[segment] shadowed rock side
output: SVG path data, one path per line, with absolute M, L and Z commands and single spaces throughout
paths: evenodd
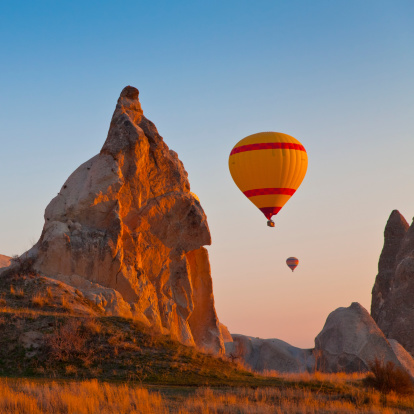
M 109 313 L 136 318 L 165 332 L 186 344 L 211 352 L 219 353 L 225 350 L 215 309 L 208 253 L 202 246 L 212 244 L 205 214 L 199 202 L 191 194 L 186 172 L 176 153 L 168 148 L 152 122 L 145 118 L 138 97 L 138 89 L 128 86 L 122 91 L 112 118 L 107 138 L 99 154 L 87 161 L 74 171 L 45 210 L 45 224 L 39 241 L 28 254 L 35 259 L 34 268 L 46 276 L 58 279 L 78 288 Z
M 397 211 L 393 211 L 386 226 L 384 234 L 384 246 L 379 263 L 379 271 L 373 288 L 371 312 L 374 319 L 387 338 L 396 339 L 412 356 L 414 353 L 414 337 L 413 333 L 414 317 L 414 225 L 409 227 L 405 220 Z
M 251 337 L 237 334 L 232 334 L 232 341 L 225 342 L 226 353 L 229 358 L 238 362 L 242 362 L 255 371 L 260 372 L 269 371 L 273 371 L 293 373 L 308 371 L 312 371 L 314 367 L 314 359 L 312 350 L 308 349 L 301 349 L 293 346 L 279 339 L 264 339 Z
M 391 283 L 395 272 L 397 255 L 400 249 L 403 240 L 409 226 L 403 216 L 397 211 L 397 210 L 393 210 L 387 222 L 384 232 L 384 245 L 380 257 L 378 265 L 378 273 L 372 291 L 371 316 L 378 322 L 378 317 L 391 289 Z
M 359 372 L 369 370 L 369 364 L 377 358 L 381 361 L 386 362 L 390 361 L 400 368 L 405 368 L 410 366 L 414 363 L 402 347 L 394 344 L 394 348 L 383 334 L 367 311 L 358 303 L 353 302 L 349 308 L 338 308 L 329 315 L 323 329 L 315 339 L 315 357 L 318 370 L 329 372 Z M 398 355 L 405 361 L 400 363 Z M 393 348 L 397 349 L 397 355 L 396 353 Z

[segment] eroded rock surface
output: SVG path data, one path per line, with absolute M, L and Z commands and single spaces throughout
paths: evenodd
M 91 297 L 110 313 L 136 318 L 169 333 L 182 342 L 210 352 L 219 353 L 225 350 L 215 309 L 210 268 L 207 250 L 202 246 L 212 244 L 205 213 L 198 200 L 191 194 L 186 172 L 176 153 L 168 148 L 152 122 L 145 118 L 138 97 L 138 89 L 128 86 L 121 92 L 110 126 L 107 138 L 99 154 L 87 161 L 74 171 L 45 210 L 45 224 L 39 241 L 28 254 L 35 259 L 34 268 L 46 276 L 58 279 L 77 288 L 85 295 Z
M 378 267 L 378 273 L 372 292 L 371 315 L 377 322 L 383 306 L 391 290 L 392 279 L 393 279 L 397 263 L 397 256 L 406 233 L 409 226 L 403 216 L 395 209 L 391 214 L 387 222 L 384 232 L 384 245 L 380 257 Z
M 409 353 L 414 356 L 414 337 L 413 333 L 414 321 L 414 225 L 409 226 L 403 217 L 398 212 L 393 211 L 387 223 L 384 234 L 384 245 L 379 262 L 379 271 L 372 292 L 372 299 L 371 314 L 380 328 L 388 338 L 397 340 Z
M 298 373 L 298 372 L 311 371 L 314 367 L 314 359 L 312 350 L 308 349 L 301 349 L 293 346 L 279 339 L 264 339 L 236 334 L 232 334 L 232 342 L 225 342 L 226 353 L 229 358 L 238 362 L 242 362 L 255 371 L 259 372 L 270 371 Z
M 315 352 L 317 367 L 319 370 L 329 372 L 363 372 L 369 370 L 369 364 L 373 362 L 376 358 L 381 361 L 386 362 L 390 361 L 400 368 L 404 368 L 394 351 L 392 346 L 381 331 L 367 311 L 358 303 L 354 302 L 347 308 L 338 308 L 329 315 L 322 330 L 315 339 Z

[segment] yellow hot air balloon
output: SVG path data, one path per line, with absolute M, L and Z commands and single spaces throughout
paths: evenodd
M 306 150 L 298 140 L 286 134 L 275 132 L 263 132 L 248 136 L 237 143 L 231 151 L 229 159 L 229 169 L 235 183 L 244 194 L 265 216 L 268 220 L 268 226 L 275 227 L 271 217 L 277 214 L 299 187 L 305 176 L 308 162 Z

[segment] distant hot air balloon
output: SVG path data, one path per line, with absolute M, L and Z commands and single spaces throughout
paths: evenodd
M 274 223 L 270 218 L 277 214 L 299 187 L 305 176 L 308 162 L 306 150 L 298 140 L 286 134 L 274 132 L 263 132 L 248 136 L 237 143 L 231 151 L 229 159 L 229 169 L 235 183 L 248 199 L 259 208 L 268 220 L 267 225 L 274 228 Z
M 289 257 L 286 261 L 287 266 L 292 270 L 292 273 L 298 265 L 299 264 L 299 260 L 295 257 Z

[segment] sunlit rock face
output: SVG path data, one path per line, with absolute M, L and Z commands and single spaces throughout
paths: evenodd
M 384 245 L 379 262 L 379 271 L 373 288 L 371 312 L 372 316 L 386 336 L 397 341 L 409 352 L 414 356 L 414 229 L 414 225 L 409 226 L 405 220 L 397 211 L 393 211 L 387 223 L 384 234 Z
M 10 265 L 11 261 L 11 258 L 9 256 L 1 255 L 0 253 L 0 268 L 6 267 Z
M 362 307 L 359 303 L 354 302 L 347 308 L 338 308 L 329 315 L 322 330 L 315 339 L 315 350 L 316 366 L 318 370 L 328 372 L 361 372 L 369 370 L 369 364 L 373 362 L 376 358 L 381 361 L 386 362 L 390 361 L 399 367 L 404 368 L 405 364 L 401 364 L 392 345 L 386 338 L 366 309 Z M 399 346 L 394 344 L 398 354 L 405 358 L 406 356 Z M 412 359 L 407 364 L 413 363 Z
M 311 349 L 301 349 L 293 346 L 279 339 L 263 339 L 237 334 L 233 334 L 231 340 L 225 342 L 226 353 L 229 358 L 238 362 L 242 362 L 253 370 L 259 372 L 272 371 L 294 373 L 309 371 L 314 369 L 315 360 Z
M 30 253 L 35 259 L 35 269 L 47 276 L 57 278 L 86 291 L 90 289 L 96 292 L 95 299 L 97 304 L 111 313 L 135 318 L 169 333 L 182 342 L 210 352 L 219 353 L 225 350 L 215 309 L 208 253 L 202 246 L 212 244 L 205 213 L 197 199 L 191 194 L 186 172 L 176 153 L 168 148 L 152 122 L 145 118 L 138 97 L 138 89 L 128 86 L 122 91 L 112 118 L 107 138 L 99 154 L 87 161 L 74 171 L 45 210 L 45 224 L 40 239 Z

